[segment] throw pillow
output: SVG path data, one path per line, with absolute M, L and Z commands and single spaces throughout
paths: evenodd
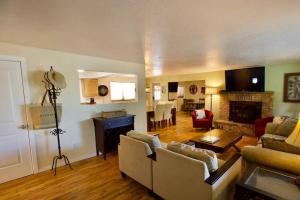
M 206 117 L 204 109 L 200 109 L 202 110 L 195 110 L 196 114 L 196 119 L 201 119 L 206 118 Z
M 216 155 L 215 152 L 208 150 L 197 148 L 196 148 L 192 146 L 177 142 L 173 141 L 167 145 L 167 149 L 174 152 L 184 155 L 191 158 L 205 162 L 209 171 L 209 172 L 213 172 L 217 170 L 218 168 L 218 160 Z
M 161 146 L 160 140 L 158 136 L 154 136 L 149 134 L 143 133 L 133 130 L 132 130 L 127 133 L 128 138 L 129 137 L 140 141 L 147 143 L 154 153 L 156 148 L 160 148 Z
M 279 135 L 283 136 L 288 137 L 290 134 L 294 129 L 296 125 L 297 121 L 291 118 L 287 118 L 289 119 L 284 120 L 284 122 L 283 122 L 276 127 L 278 128 L 276 128 L 274 133 L 273 134 Z
M 286 116 L 275 116 L 273 119 L 273 123 L 276 124 L 280 124 L 282 123 L 287 119 L 289 118 Z

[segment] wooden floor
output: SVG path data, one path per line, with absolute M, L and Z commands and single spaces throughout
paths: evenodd
M 48 171 L 26 177 L 5 183 L 0 185 L 0 199 L 3 200 L 53 200 L 78 200 L 88 200 L 105 199 L 109 200 L 113 199 L 120 200 L 143 200 L 154 199 L 149 193 L 147 189 L 129 178 L 122 179 L 118 169 L 118 161 L 117 152 L 108 154 L 106 162 L 101 158 L 93 158 L 77 162 L 72 164 L 74 170 L 64 167 L 59 168 L 56 176 L 54 177 L 52 172 Z M 159 129 L 155 132 L 160 133 L 160 137 L 163 142 L 168 142 L 173 140 L 178 141 L 185 141 L 193 137 L 202 133 L 204 131 L 194 130 L 192 127 L 191 117 L 178 113 L 177 122 L 177 126 L 171 126 L 163 129 Z M 238 144 L 239 147 L 251 144 L 256 144 L 256 138 L 244 137 Z M 232 149 L 223 155 L 219 155 L 219 158 L 226 159 L 236 150 Z
M 177 124 L 175 126 L 171 125 L 164 128 L 159 128 L 155 131 L 150 132 L 150 134 L 159 133 L 160 139 L 162 141 L 167 143 L 173 141 L 183 142 L 188 140 L 196 136 L 198 136 L 202 133 L 206 132 L 208 130 L 198 129 L 194 129 L 192 126 L 192 120 L 191 116 L 187 115 L 182 112 L 177 112 L 177 121 L 176 119 Z M 258 140 L 254 137 L 244 136 L 243 137 L 239 142 L 235 145 L 240 148 L 247 145 L 256 145 Z M 233 147 L 223 154 L 218 154 L 218 158 L 225 160 L 229 159 L 236 151 Z

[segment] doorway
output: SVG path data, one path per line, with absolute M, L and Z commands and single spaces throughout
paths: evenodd
M 153 97 L 152 95 L 153 103 L 153 108 L 155 111 L 155 108 L 157 104 L 161 99 L 161 88 L 160 83 L 153 83 L 152 86 L 152 93 Z

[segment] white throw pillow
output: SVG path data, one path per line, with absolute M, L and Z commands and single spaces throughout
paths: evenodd
M 202 110 L 195 110 L 196 114 L 196 119 L 201 119 L 206 118 L 206 117 L 204 109 L 200 109 Z
M 174 152 L 184 155 L 188 157 L 192 158 L 205 162 L 209 171 L 209 172 L 213 172 L 217 170 L 218 168 L 218 160 L 215 152 L 208 150 L 204 149 L 196 148 L 192 146 L 177 142 L 173 141 L 167 145 L 167 149 Z
M 154 136 L 149 134 L 143 133 L 133 130 L 132 130 L 127 133 L 128 138 L 129 137 L 140 141 L 147 143 L 154 153 L 156 148 L 160 148 L 161 146 L 160 140 L 158 136 Z

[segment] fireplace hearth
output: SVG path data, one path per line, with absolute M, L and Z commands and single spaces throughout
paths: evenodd
M 234 122 L 250 124 L 254 124 L 255 120 L 262 117 L 262 102 L 250 101 L 230 101 L 229 104 L 229 120 Z

